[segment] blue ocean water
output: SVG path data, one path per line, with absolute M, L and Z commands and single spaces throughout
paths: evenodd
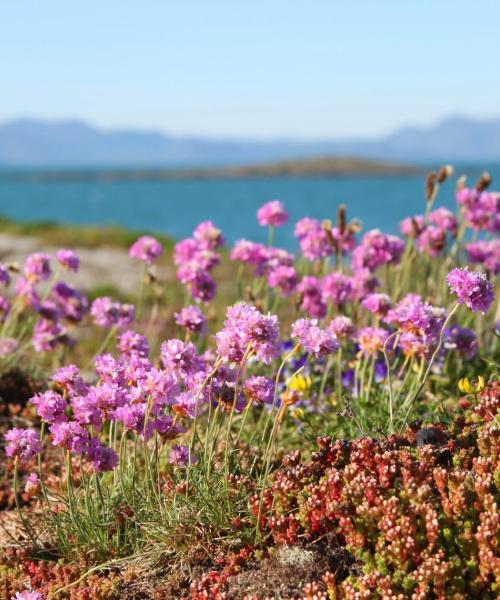
M 290 213 L 290 224 L 277 232 L 276 243 L 291 249 L 297 246 L 293 237 L 293 222 L 304 216 L 334 219 L 339 205 L 346 204 L 348 217 L 361 219 L 364 230 L 376 227 L 388 232 L 396 232 L 399 221 L 409 214 L 422 213 L 425 209 L 423 176 L 385 177 L 289 178 L 160 181 L 142 181 L 136 182 L 91 180 L 87 179 L 68 181 L 20 181 L 0 173 L 0 214 L 22 221 L 49 220 L 63 223 L 109 225 L 116 224 L 129 228 L 164 233 L 176 239 L 188 236 L 199 221 L 211 219 L 223 230 L 226 239 L 231 242 L 244 237 L 257 241 L 266 241 L 266 232 L 257 224 L 255 216 L 257 208 L 268 199 L 281 199 Z M 454 182 L 457 175 L 466 174 L 472 184 L 483 170 L 482 165 L 456 168 L 456 175 L 442 186 L 436 205 L 454 207 Z M 500 180 L 500 165 L 486 165 L 494 180 Z

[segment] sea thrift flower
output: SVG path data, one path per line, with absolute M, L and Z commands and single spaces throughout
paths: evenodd
M 102 427 L 104 416 L 103 412 L 98 405 L 98 398 L 91 394 L 89 389 L 89 395 L 83 396 L 76 396 L 71 399 L 71 405 L 74 417 L 76 421 L 83 425 L 90 425 L 94 427 L 99 431 Z
M 323 318 L 327 312 L 327 306 L 322 297 L 321 286 L 320 280 L 313 276 L 304 276 L 300 283 L 298 285 L 296 291 L 300 294 L 301 300 L 300 309 L 308 313 L 309 316 L 313 318 Z
M 38 434 L 34 429 L 25 429 L 13 428 L 6 432 L 4 440 L 7 442 L 5 449 L 7 456 L 23 459 L 29 458 L 41 452 L 42 450 Z
M 311 261 L 317 261 L 332 255 L 335 249 L 333 243 L 333 238 L 329 237 L 327 232 L 320 226 L 319 228 L 311 231 L 299 240 L 301 251 L 304 257 Z
M 433 338 L 439 336 L 443 320 L 442 309 L 437 309 L 429 304 L 423 302 L 419 295 L 413 294 L 409 294 L 400 301 L 394 309 L 388 311 L 384 319 L 385 322 L 397 324 L 402 330 L 415 335 L 426 336 Z
M 425 228 L 425 220 L 423 215 L 416 215 L 411 217 L 407 217 L 400 222 L 399 227 L 400 232 L 407 237 L 414 239 L 418 237 L 422 232 Z
M 455 350 L 467 360 L 471 360 L 477 354 L 478 348 L 478 344 L 475 332 L 470 329 L 461 327 L 455 324 L 450 327 L 445 329 L 444 334 L 444 348 L 448 350 Z
M 206 319 L 203 313 L 199 307 L 192 305 L 184 307 L 174 315 L 176 324 L 186 329 L 190 333 L 196 333 L 203 334 L 206 328 Z
M 196 456 L 192 454 L 187 446 L 181 445 L 174 445 L 171 449 L 169 453 L 169 463 L 176 466 L 181 467 L 185 467 L 189 464 L 196 464 L 197 460 Z
M 429 222 L 437 227 L 441 229 L 449 232 L 455 234 L 457 230 L 457 223 L 456 219 L 454 215 L 449 209 L 442 207 L 436 209 L 429 214 Z
M 271 288 L 279 288 L 283 294 L 287 296 L 292 294 L 297 284 L 297 274 L 293 266 L 280 265 L 269 272 L 267 280 L 268 284 Z
M 288 214 L 285 210 L 282 202 L 278 200 L 273 200 L 266 203 L 259 208 L 257 212 L 257 218 L 259 225 L 277 227 L 285 225 L 288 220 Z
M 441 251 L 446 247 L 446 234 L 445 230 L 435 226 L 430 226 L 426 228 L 417 239 L 416 244 L 417 250 L 421 253 L 427 253 L 429 256 L 434 257 L 438 256 Z
M 205 221 L 198 225 L 193 232 L 193 238 L 197 241 L 200 248 L 206 250 L 213 250 L 224 245 L 224 240 L 220 229 L 215 226 L 212 221 Z
M 87 451 L 92 464 L 93 469 L 97 472 L 103 472 L 112 470 L 118 465 L 118 458 L 115 452 L 112 448 L 104 446 L 97 438 L 91 438 L 89 444 L 89 446 Z
M 129 257 L 145 262 L 150 266 L 162 253 L 163 249 L 161 244 L 158 240 L 151 236 L 142 236 L 133 243 L 129 250 Z
M 23 277 L 19 277 L 16 282 L 15 291 L 16 295 L 22 300 L 24 305 L 32 308 L 35 310 L 39 310 L 41 302 L 39 297 L 36 291 L 34 284 Z
M 364 234 L 360 245 L 353 250 L 351 263 L 354 271 L 362 269 L 367 269 L 372 270 L 384 264 L 389 264 L 394 265 L 398 264 L 405 247 L 404 241 L 395 236 L 385 234 L 375 229 Z
M 190 342 L 184 342 L 178 339 L 171 339 L 161 344 L 161 353 L 162 363 L 165 368 L 170 370 L 178 379 L 183 379 L 199 371 L 203 370 L 203 363 L 196 351 L 194 344 Z
M 59 249 L 56 254 L 56 257 L 59 264 L 63 269 L 75 272 L 77 272 L 80 264 L 80 260 L 77 254 L 73 250 L 67 249 Z
M 51 276 L 50 257 L 43 253 L 34 253 L 29 256 L 26 259 L 24 267 L 24 273 L 28 280 L 35 283 L 46 280 Z
M 28 477 L 25 484 L 24 491 L 29 495 L 27 496 L 33 497 L 39 494 L 41 490 L 41 484 L 37 474 L 32 472 Z
M 175 244 L 174 249 L 174 263 L 178 266 L 180 266 L 190 262 L 195 259 L 196 256 L 200 249 L 198 242 L 192 238 L 187 238 Z
M 322 281 L 322 297 L 325 302 L 329 301 L 338 306 L 346 302 L 351 290 L 351 281 L 349 277 L 337 272 L 332 272 L 324 277 Z
M 240 362 L 246 354 L 251 350 L 257 359 L 267 364 L 278 355 L 278 318 L 273 315 L 263 315 L 252 305 L 241 302 L 227 309 L 226 318 L 223 329 L 215 335 L 219 355 L 232 362 Z
M 251 376 L 243 383 L 243 388 L 248 397 L 252 400 L 261 403 L 270 404 L 273 402 L 274 392 L 274 382 L 263 376 Z
M 343 339 L 351 337 L 354 333 L 354 328 L 353 323 L 351 318 L 344 316 L 338 316 L 332 320 L 328 326 L 328 329 L 339 339 Z
M 485 314 L 493 302 L 494 298 L 493 286 L 484 273 L 470 272 L 465 268 L 463 269 L 455 268 L 448 273 L 447 280 L 451 293 L 456 294 L 459 304 L 464 304 L 474 312 L 481 312 Z
M 193 298 L 196 300 L 208 303 L 215 297 L 217 288 L 215 281 L 205 270 L 198 270 L 193 273 L 193 275 L 186 284 Z
M 266 262 L 266 248 L 263 244 L 250 241 L 245 239 L 242 239 L 235 242 L 230 254 L 230 259 L 239 261 L 249 265 L 259 266 Z
M 481 240 L 467 244 L 465 248 L 469 258 L 472 263 L 482 263 L 485 269 L 494 275 L 500 273 L 500 239 L 493 239 L 491 240 Z
M 379 317 L 385 316 L 391 307 L 391 301 L 390 297 L 386 294 L 380 293 L 374 293 L 366 296 L 361 302 L 362 306 L 372 313 Z
M 80 423 L 76 422 L 57 422 L 51 425 L 49 429 L 52 437 L 52 445 L 64 448 L 75 454 L 80 455 L 87 451 L 89 442 L 89 434 Z
M 321 230 L 321 224 L 318 220 L 309 217 L 305 217 L 298 221 L 295 226 L 294 231 L 294 235 L 299 241 L 310 234 L 317 231 Z
M 113 301 L 108 297 L 99 297 L 94 300 L 91 307 L 90 312 L 96 324 L 102 327 L 109 328 L 115 326 L 121 328 L 129 325 L 135 320 L 135 307 L 130 304 L 123 304 Z
M 50 294 L 51 299 L 62 314 L 63 317 L 74 323 L 81 321 L 84 315 L 88 312 L 89 306 L 88 299 L 77 290 L 73 288 L 64 282 L 57 282 L 53 287 Z
M 358 341 L 361 352 L 366 355 L 372 355 L 379 351 L 383 350 L 384 345 L 387 339 L 389 334 L 387 330 L 381 328 L 371 327 L 366 327 L 359 330 L 357 334 Z
M 11 600 L 44 600 L 44 596 L 39 592 L 35 591 L 23 591 L 21 592 L 17 592 L 16 595 L 11 597 Z
M 76 365 L 66 365 L 58 369 L 51 375 L 50 379 L 59 386 L 66 392 L 71 395 L 85 394 L 88 390 L 87 384 L 84 382 Z
M 1 263 L 0 264 L 0 284 L 2 284 L 6 286 L 10 283 L 10 277 L 9 270 L 7 266 Z
M 68 336 L 67 329 L 59 323 L 44 319 L 39 319 L 35 324 L 33 333 L 32 342 L 35 351 L 42 352 L 53 350 L 60 343 L 70 345 L 74 343 L 74 340 Z
M 9 301 L 4 297 L 0 295 L 0 323 L 4 322 L 7 316 L 10 311 L 11 306 Z
M 120 335 L 118 341 L 118 349 L 122 355 L 129 357 L 133 356 L 137 356 L 145 358 L 149 356 L 150 349 L 147 337 L 131 330 L 127 330 Z
M 317 319 L 298 319 L 292 326 L 292 337 L 297 339 L 306 352 L 319 356 L 323 356 L 336 351 L 339 347 L 338 341 L 332 332 L 327 330 L 322 330 L 317 324 Z
M 30 402 L 36 407 L 38 416 L 42 419 L 49 423 L 67 421 L 65 413 L 67 404 L 63 397 L 55 392 L 49 390 L 31 398 Z
M 356 271 L 350 279 L 351 289 L 349 296 L 349 300 L 353 301 L 357 300 L 361 300 L 380 286 L 380 280 L 367 269 L 361 269 L 363 270 Z

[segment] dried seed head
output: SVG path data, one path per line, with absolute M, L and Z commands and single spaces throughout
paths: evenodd
M 425 190 L 426 200 L 429 201 L 431 200 L 434 194 L 435 188 L 437 181 L 437 176 L 436 172 L 432 171 L 427 175 L 425 185 Z
M 467 176 L 463 175 L 457 179 L 456 186 L 456 190 L 458 191 L 466 187 L 466 177 Z
M 481 192 L 485 191 L 489 186 L 492 180 L 491 175 L 486 171 L 484 171 L 481 175 L 475 186 L 478 191 Z
M 446 181 L 446 179 L 452 176 L 454 171 L 453 167 L 450 165 L 446 165 L 441 168 L 438 173 L 437 180 L 439 184 L 440 184 Z
M 343 235 L 345 231 L 346 227 L 346 207 L 343 203 L 338 207 L 337 216 L 337 224 L 340 235 Z

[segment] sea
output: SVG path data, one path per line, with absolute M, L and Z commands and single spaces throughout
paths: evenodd
M 399 222 L 406 216 L 425 212 L 424 187 L 425 174 L 406 176 L 292 177 L 221 179 L 110 181 L 86 176 L 79 179 L 48 181 L 19 175 L 20 171 L 13 172 L 5 169 L 0 171 L 0 214 L 19 221 L 53 221 L 64 224 L 116 225 L 135 230 L 166 234 L 177 240 L 189 236 L 196 225 L 203 220 L 211 220 L 220 228 L 229 244 L 242 238 L 265 242 L 267 234 L 256 222 L 256 212 L 259 206 L 268 200 L 280 199 L 290 214 L 290 223 L 276 232 L 276 244 L 291 250 L 297 247 L 293 234 L 293 224 L 304 216 L 335 220 L 337 210 L 340 204 L 346 205 L 348 219 L 360 219 L 364 230 L 375 228 L 392 233 L 397 232 Z M 456 168 L 454 176 L 442 186 L 435 206 L 455 207 L 454 192 L 457 176 L 466 175 L 471 186 L 485 168 L 493 177 L 492 189 L 500 189 L 500 164 L 486 165 L 461 165 Z

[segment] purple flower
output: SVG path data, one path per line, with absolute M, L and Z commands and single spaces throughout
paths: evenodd
M 116 383 L 121 385 L 125 383 L 125 366 L 122 360 L 114 358 L 110 353 L 102 355 L 96 356 L 94 362 L 97 373 L 102 380 L 111 383 Z
M 353 323 L 351 318 L 344 316 L 338 316 L 332 320 L 328 326 L 328 329 L 339 339 L 343 339 L 351 337 L 354 333 L 354 328 Z
M 127 357 L 130 357 L 134 355 L 146 358 L 149 356 L 150 349 L 147 337 L 131 330 L 127 330 L 119 335 L 118 348 L 121 354 Z
M 274 396 L 274 382 L 263 376 L 254 376 L 247 378 L 243 385 L 244 391 L 251 400 L 261 403 L 272 404 Z
M 185 467 L 189 464 L 196 464 L 197 458 L 192 454 L 187 446 L 181 445 L 174 445 L 171 449 L 169 453 L 169 463 L 176 466 L 181 467 Z
M 262 244 L 253 242 L 245 239 L 242 239 L 235 242 L 230 254 L 230 259 L 257 266 L 264 264 L 267 260 L 266 251 L 266 247 Z
M 457 223 L 456 219 L 454 215 L 449 209 L 442 207 L 436 209 L 429 214 L 429 222 L 439 228 L 450 233 L 455 234 L 457 230 Z
M 184 307 L 174 315 L 176 324 L 186 329 L 190 333 L 196 333 L 203 334 L 206 328 L 206 319 L 199 307 L 192 305 Z
M 188 290 L 190 291 L 192 297 L 196 300 L 208 303 L 215 297 L 217 289 L 214 279 L 204 270 L 199 269 L 194 272 L 193 275 L 187 283 Z
M 304 217 L 297 222 L 294 229 L 294 235 L 299 241 L 310 234 L 317 231 L 321 230 L 321 223 L 316 219 L 308 217 Z
M 35 283 L 49 279 L 51 275 L 50 258 L 47 254 L 41 253 L 33 253 L 26 258 L 24 269 L 24 273 L 28 280 Z
M 62 268 L 70 271 L 77 272 L 80 264 L 80 260 L 77 254 L 73 250 L 69 249 L 59 249 L 56 254 L 57 261 Z
M 385 322 L 397 324 L 400 329 L 414 335 L 437 337 L 439 336 L 443 320 L 442 309 L 437 309 L 429 304 L 422 301 L 421 297 L 415 294 L 407 294 L 397 305 L 394 309 L 388 311 L 384 319 Z
M 178 339 L 171 339 L 161 344 L 161 356 L 163 366 L 174 374 L 176 378 L 183 379 L 199 371 L 203 370 L 203 363 L 196 351 L 194 344 L 190 342 L 184 342 Z
M 356 271 L 351 278 L 351 290 L 349 296 L 349 300 L 355 301 L 356 300 L 362 300 L 367 295 L 373 292 L 376 288 L 380 286 L 380 280 L 367 269 L 361 269 L 363 270 Z
M 35 591 L 27 591 L 17 592 L 16 595 L 11 597 L 11 600 L 44 600 L 44 596 L 39 592 Z
M 293 266 L 280 265 L 270 271 L 267 279 L 268 285 L 272 288 L 279 288 L 285 296 L 292 294 L 297 284 L 297 274 Z
M 49 423 L 67 421 L 65 413 L 67 404 L 63 397 L 55 392 L 49 390 L 31 398 L 30 402 L 36 407 L 38 416 L 42 419 Z
M 382 351 L 389 334 L 387 330 L 381 328 L 371 327 L 366 327 L 358 330 L 357 337 L 361 352 L 366 355 L 372 355 L 380 351 Z
M 175 244 L 174 249 L 174 263 L 178 266 L 180 266 L 190 262 L 195 259 L 196 256 L 200 249 L 198 243 L 195 239 L 191 238 L 187 238 Z
M 224 240 L 220 229 L 215 226 L 212 221 L 205 221 L 198 225 L 193 232 L 193 236 L 201 249 L 208 250 L 213 250 L 224 245 Z
M 38 434 L 34 429 L 25 429 L 11 428 L 5 435 L 4 439 L 8 442 L 5 448 L 6 454 L 10 457 L 16 457 L 22 459 L 27 459 L 43 451 L 42 450 Z
M 228 308 L 223 330 L 216 334 L 218 354 L 231 362 L 239 363 L 247 352 L 252 350 L 256 359 L 268 364 L 278 355 L 278 318 L 274 315 L 263 315 L 252 305 L 242 302 Z
M 133 430 L 139 433 L 143 433 L 147 407 L 147 402 L 141 402 L 133 404 L 119 407 L 114 411 L 114 417 L 117 421 L 121 421 L 126 429 Z
M 0 323 L 3 323 L 6 319 L 7 316 L 10 311 L 11 306 L 9 301 L 4 297 L 0 295 Z
M 325 302 L 329 301 L 338 306 L 346 302 L 350 294 L 352 285 L 349 277 L 337 272 L 332 272 L 325 276 L 322 281 L 322 297 Z
M 113 470 L 118 465 L 118 458 L 115 452 L 112 448 L 104 446 L 98 438 L 91 438 L 89 443 L 88 452 L 94 471 L 101 472 Z
M 404 241 L 395 236 L 385 234 L 375 229 L 364 234 L 361 244 L 354 249 L 352 255 L 352 267 L 355 272 L 361 269 L 368 269 L 373 270 L 384 264 L 389 264 L 393 265 L 398 264 L 405 247 Z
M 453 325 L 450 327 L 445 329 L 444 334 L 444 348 L 448 350 L 455 350 L 467 360 L 471 360 L 477 354 L 478 348 L 478 344 L 475 332 L 470 329 L 461 327 L 457 325 Z
M 51 299 L 65 318 L 74 323 L 81 321 L 83 317 L 88 311 L 89 306 L 88 299 L 81 293 L 64 282 L 56 282 L 52 288 L 50 296 Z
M 7 266 L 1 263 L 0 264 L 0 284 L 2 284 L 6 286 L 10 283 L 10 275 L 9 270 Z
M 423 215 L 414 215 L 416 216 L 407 217 L 400 222 L 399 229 L 401 233 L 407 237 L 414 239 L 418 237 L 422 232 L 425 228 L 425 220 Z
M 54 423 L 49 427 L 52 438 L 52 445 L 64 448 L 78 455 L 82 454 L 88 450 L 89 436 L 88 432 L 84 429 L 80 423 L 76 422 L 62 422 L 58 423 Z
M 417 250 L 421 253 L 425 253 L 432 257 L 436 257 L 446 246 L 446 233 L 444 229 L 432 225 L 425 228 L 421 235 L 417 238 L 416 243 Z
M 380 293 L 373 293 L 366 296 L 361 302 L 362 306 L 372 313 L 379 317 L 385 316 L 391 307 L 391 301 L 390 297 L 386 294 Z
M 66 328 L 59 323 L 50 321 L 42 318 L 35 323 L 32 340 L 33 348 L 38 352 L 50 351 L 57 347 L 58 344 L 66 344 L 70 345 L 74 343 L 74 340 L 69 336 Z
M 98 398 L 89 391 L 89 395 L 83 396 L 76 396 L 70 401 L 75 420 L 84 425 L 90 425 L 99 430 L 101 429 L 104 416 L 103 412 L 98 405 Z
M 339 349 L 339 344 L 334 334 L 330 331 L 321 329 L 317 324 L 317 319 L 298 319 L 292 326 L 292 337 L 297 339 L 306 352 L 319 356 L 323 356 L 334 352 Z
M 500 271 L 500 239 L 493 239 L 488 241 L 482 240 L 470 243 L 465 246 L 469 259 L 473 263 L 482 263 L 487 271 L 496 276 Z
M 34 284 L 23 277 L 18 277 L 15 288 L 16 295 L 22 300 L 25 305 L 37 310 L 40 308 L 40 299 L 36 291 Z
M 484 315 L 490 307 L 494 300 L 493 284 L 487 278 L 485 274 L 477 272 L 469 272 L 467 268 L 462 269 L 456 268 L 447 273 L 447 281 L 451 293 L 456 294 L 459 304 L 464 304 L 474 312 L 482 312 Z
M 151 236 L 142 236 L 133 243 L 129 250 L 129 256 L 132 258 L 143 261 L 150 265 L 152 264 L 154 260 L 162 254 L 163 249 L 161 244 L 158 240 Z
M 266 203 L 259 208 L 257 212 L 257 218 L 259 225 L 277 227 L 285 225 L 288 220 L 288 214 L 285 210 L 282 202 L 278 200 L 273 200 Z
M 301 251 L 305 258 L 311 261 L 320 260 L 333 254 L 335 250 L 332 237 L 329 237 L 327 232 L 321 227 L 317 229 L 312 230 L 307 234 L 299 239 Z
M 301 301 L 300 309 L 306 312 L 311 318 L 323 318 L 327 312 L 327 306 L 322 297 L 321 284 L 317 277 L 305 275 L 297 287 L 297 291 L 300 295 L 302 300 Z
M 90 312 L 96 324 L 102 327 L 109 328 L 115 326 L 121 328 L 129 326 L 135 320 L 135 307 L 130 304 L 123 304 L 113 301 L 108 297 L 99 297 L 94 300 L 91 307 Z

